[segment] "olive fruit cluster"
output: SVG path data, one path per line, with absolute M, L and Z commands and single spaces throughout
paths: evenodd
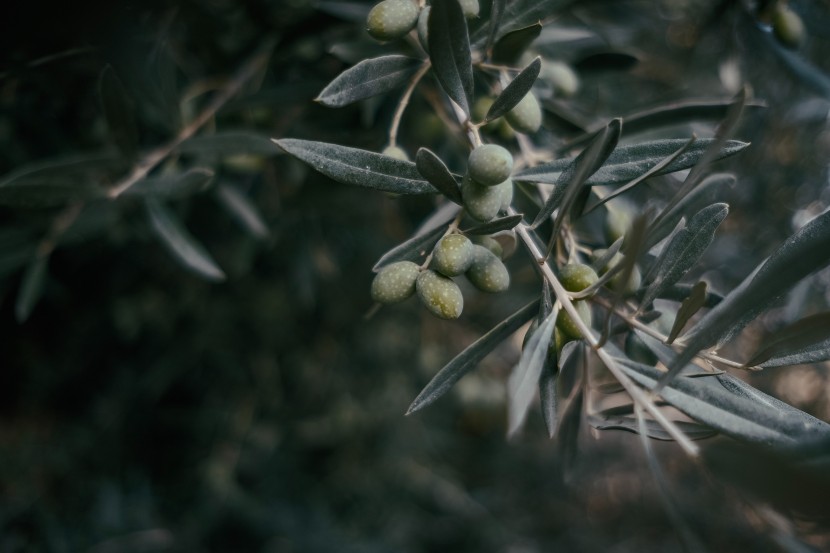
M 576 263 L 571 263 L 562 267 L 559 272 L 559 279 L 565 289 L 571 292 L 581 292 L 598 281 L 598 276 L 594 269 L 587 265 Z M 583 334 L 579 331 L 579 326 L 563 308 L 557 317 L 556 328 L 561 334 L 564 339 L 563 344 L 568 341 L 581 338 Z M 590 327 L 592 323 L 592 312 L 590 307 L 584 299 L 579 299 L 572 302 L 580 318 L 585 325 Z
M 452 278 L 464 274 L 475 287 L 486 292 L 495 293 L 504 291 L 509 287 L 510 276 L 500 256 L 501 248 L 496 241 L 488 237 L 479 244 L 474 244 L 463 234 L 449 234 L 441 239 L 433 249 L 430 268 L 423 268 L 410 261 L 395 262 L 382 268 L 375 277 L 371 287 L 371 296 L 374 301 L 383 304 L 390 304 L 402 301 L 415 294 L 428 311 L 442 319 L 455 319 L 461 315 L 464 302 L 460 287 Z
M 417 2 L 410 0 L 383 0 L 372 8 L 367 18 L 367 30 L 372 37 L 382 41 L 388 41 L 401 38 L 417 26 L 419 38 L 424 48 L 428 48 L 428 35 L 427 26 L 429 6 L 420 11 Z M 458 0 L 462 10 L 466 18 L 474 18 L 478 16 L 480 9 L 479 0 Z
M 485 222 L 494 219 L 499 211 L 508 208 L 513 199 L 513 183 L 510 178 L 513 168 L 513 158 L 509 151 L 503 147 L 495 144 L 486 144 L 477 147 L 472 151 L 468 159 L 468 169 L 463 179 L 461 192 L 465 209 L 474 219 Z

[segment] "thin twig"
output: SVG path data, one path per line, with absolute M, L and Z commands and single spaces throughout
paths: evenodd
M 107 191 L 107 196 L 111 199 L 116 199 L 135 184 L 146 177 L 149 173 L 169 156 L 186 140 L 191 137 L 214 117 L 219 110 L 230 100 L 239 93 L 245 84 L 254 77 L 267 63 L 275 44 L 275 39 L 268 39 L 252 58 L 251 58 L 192 122 L 181 130 L 169 143 L 153 150 L 136 163 L 132 171 L 123 179 Z

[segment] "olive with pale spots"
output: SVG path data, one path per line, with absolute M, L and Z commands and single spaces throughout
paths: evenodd
M 577 292 L 581 291 L 597 282 L 598 276 L 594 269 L 588 265 L 577 263 L 570 263 L 562 267 L 559 272 L 559 279 L 565 289 L 571 292 Z
M 455 319 L 459 317 L 463 309 L 463 298 L 460 288 L 453 280 L 432 270 L 425 270 L 419 275 L 416 281 L 416 288 L 418 296 L 424 306 L 433 314 L 440 318 L 447 319 Z
M 542 112 L 538 101 L 532 91 L 527 93 L 521 101 L 504 116 L 508 123 L 515 131 L 527 134 L 535 133 L 540 129 L 542 121 Z
M 461 192 L 464 206 L 470 216 L 479 221 L 486 222 L 495 218 L 501 206 L 502 200 L 502 192 L 498 187 L 486 186 L 479 183 L 466 174 L 462 182 Z
M 483 185 L 490 186 L 496 186 L 508 179 L 512 172 L 513 168 L 513 157 L 507 149 L 499 145 L 493 144 L 486 144 L 477 147 L 471 152 L 468 158 L 468 172 L 472 179 Z
M 401 261 L 382 267 L 374 279 L 371 286 L 371 296 L 374 301 L 384 304 L 393 304 L 404 300 L 415 293 L 415 283 L 420 271 L 419 265 L 409 261 Z
M 491 251 L 495 255 L 501 259 L 503 259 L 503 255 L 504 251 L 502 246 L 497 240 L 490 236 L 479 236 L 474 239 L 475 243 L 484 247 Z
M 608 281 L 608 287 L 615 292 L 628 296 L 635 294 L 642 284 L 642 275 L 639 267 L 635 265 L 632 269 L 631 274 L 627 282 L 623 282 L 624 275 L 620 271 Z M 599 271 L 605 272 L 612 269 L 624 261 L 625 256 L 618 252 L 605 264 L 605 267 L 598 267 Z M 604 256 L 607 251 L 604 249 L 594 250 L 594 258 L 598 259 Z
M 473 260 L 473 244 L 467 237 L 460 234 L 453 234 L 443 237 L 434 248 L 431 267 L 446 276 L 452 277 L 462 274 L 468 270 Z
M 372 8 L 367 18 L 367 30 L 372 37 L 383 41 L 398 39 L 406 35 L 417 23 L 419 11 L 415 3 L 410 0 L 384 0 Z
M 500 201 L 500 210 L 505 211 L 511 206 L 513 199 L 514 188 L 513 187 L 513 182 L 511 179 L 507 179 L 496 187 L 500 190 L 501 203 Z
M 504 263 L 494 254 L 484 246 L 474 245 L 474 257 L 471 265 L 466 274 L 469 281 L 477 288 L 482 291 L 492 293 L 502 292 L 508 289 L 510 282 L 510 275 Z
M 392 158 L 404 161 L 410 161 L 408 154 L 401 148 L 397 146 L 390 146 L 385 147 L 381 153 Z
M 578 326 L 564 308 L 560 310 L 557 317 L 556 326 L 567 340 L 580 339 L 582 336 Z M 573 304 L 581 320 L 586 326 L 590 328 L 592 324 L 592 311 L 589 305 L 584 301 L 574 301 Z

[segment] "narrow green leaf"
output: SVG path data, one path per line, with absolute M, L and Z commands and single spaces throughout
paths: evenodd
M 262 240 L 267 239 L 270 235 L 270 231 L 259 210 L 249 197 L 232 185 L 222 184 L 215 188 L 215 197 L 220 204 L 242 227 L 246 231 L 254 238 Z
M 381 268 L 392 263 L 405 260 L 418 262 L 423 260 L 432 250 L 436 243 L 446 232 L 449 223 L 445 223 L 423 234 L 417 235 L 400 244 L 382 256 L 371 269 L 377 273 Z
M 548 355 L 543 365 L 539 381 L 539 385 L 540 405 L 544 422 L 549 438 L 553 439 L 556 434 L 558 425 L 558 397 L 557 399 L 558 365 L 556 355 Z
M 585 347 L 579 343 L 562 368 L 562 373 L 576 372 L 574 387 L 569 396 L 563 409 L 557 433 L 555 444 L 556 451 L 562 463 L 564 473 L 569 473 L 573 466 L 578 452 L 578 441 L 582 420 L 585 390 L 585 376 L 584 365 L 586 361 Z
M 406 414 L 411 414 L 431 404 L 445 394 L 462 377 L 477 366 L 479 362 L 505 339 L 517 330 L 534 316 L 538 308 L 538 300 L 526 305 L 496 326 L 468 347 L 437 373 L 411 404 Z
M 422 64 L 422 60 L 400 55 L 388 55 L 364 60 L 343 72 L 324 88 L 315 100 L 328 107 L 341 107 L 360 100 L 388 92 L 406 83 Z
M 455 178 L 440 158 L 427 148 L 419 148 L 416 157 L 416 168 L 422 177 L 423 177 L 434 187 L 452 201 L 459 205 L 463 204 L 460 188 Z
M 542 210 L 538 213 L 531 226 L 535 228 L 547 219 L 556 208 L 553 204 L 558 203 L 559 213 L 554 223 L 553 239 L 555 239 L 566 215 L 583 186 L 606 162 L 617 146 L 621 130 L 621 120 L 615 118 L 559 175 L 555 184 L 559 186 L 566 186 L 561 201 L 557 201 L 554 194 L 551 195 Z
M 507 388 L 508 412 L 508 437 L 512 437 L 521 428 L 536 392 L 539 381 L 549 353 L 549 347 L 553 336 L 553 332 L 559 310 L 554 308 L 540 324 L 529 338 L 523 349 L 520 360 L 508 379 Z
M 675 285 L 668 287 L 660 294 L 660 298 L 679 302 L 683 302 L 692 294 L 693 286 L 688 284 L 675 284 Z M 723 300 L 723 296 L 708 289 L 704 300 L 703 307 L 711 308 L 715 306 Z
M 676 227 L 683 216 L 688 216 L 724 197 L 724 189 L 732 187 L 736 180 L 733 174 L 726 173 L 716 173 L 708 176 L 688 194 L 681 199 L 673 208 L 663 214 L 660 220 L 652 223 L 648 233 L 647 248 L 649 249 L 668 236 Z
M 668 344 L 672 344 L 690 319 L 705 305 L 707 297 L 707 283 L 703 280 L 695 284 L 687 298 L 683 300 L 678 310 L 667 341 Z
M 123 169 L 125 165 L 120 155 L 109 153 L 93 153 L 63 156 L 44 160 L 22 166 L 0 178 L 0 188 L 13 186 L 16 181 L 25 180 L 52 180 L 58 178 L 66 180 L 98 173 L 106 173 Z
M 526 95 L 532 88 L 539 74 L 541 67 L 541 58 L 537 56 L 534 60 L 523 69 L 505 88 L 501 94 L 497 97 L 486 114 L 485 121 L 490 121 L 499 117 L 505 114 L 515 107 Z
M 165 206 L 154 199 L 147 199 L 145 204 L 151 227 L 177 261 L 183 266 L 195 274 L 209 281 L 220 281 L 225 280 L 225 275 L 207 251 L 187 230 Z
M 696 325 L 689 331 L 685 349 L 681 352 L 665 377 L 661 380 L 660 387 L 665 386 L 682 366 L 693 358 L 702 349 L 725 342 L 770 304 L 806 276 L 830 263 L 830 212 L 826 212 L 806 224 L 792 236 L 721 302 L 698 321 Z
M 676 233 L 658 257 L 649 272 L 654 275 L 653 279 L 645 278 L 651 281 L 641 301 L 643 305 L 649 305 L 661 293 L 663 289 L 676 283 L 698 262 L 714 239 L 715 232 L 728 213 L 729 209 L 728 204 L 718 203 L 707 207 L 698 212 L 690 221 L 688 225 Z
M 512 0 L 507 2 L 500 18 L 496 35 L 497 39 L 512 31 L 523 28 L 538 22 L 543 21 L 555 15 L 557 11 L 573 3 L 575 0 Z M 476 48 L 485 44 L 490 33 L 489 25 L 481 25 L 471 36 L 471 41 Z
M 341 183 L 401 194 L 435 194 L 437 190 L 419 174 L 414 163 L 397 159 L 377 153 L 334 144 L 296 139 L 273 139 L 275 143 L 286 152 L 307 163 L 316 170 Z
M 41 297 L 47 280 L 49 259 L 48 255 L 35 254 L 26 269 L 23 275 L 19 291 L 15 305 L 15 313 L 18 323 L 22 323 L 26 321 L 37 303 Z
M 131 187 L 125 190 L 124 197 L 132 196 L 164 198 L 183 198 L 204 191 L 210 184 L 214 175 L 214 170 L 207 168 L 192 168 L 182 173 L 172 174 L 155 177 L 149 177 L 138 181 Z
M 788 326 L 769 336 L 763 341 L 763 346 L 753 354 L 745 366 L 758 366 L 766 368 L 809 363 L 814 363 L 830 359 L 830 311 L 809 316 Z
M 223 131 L 212 134 L 196 136 L 182 142 L 178 147 L 179 152 L 188 154 L 207 155 L 223 158 L 238 155 L 252 155 L 264 157 L 270 157 L 278 154 L 279 150 L 275 147 L 273 141 L 265 135 L 250 131 Z
M 514 228 L 523 219 L 523 214 L 515 214 L 492 220 L 492 221 L 478 225 L 469 229 L 463 231 L 464 234 L 473 235 L 483 235 L 490 234 L 504 230 L 509 230 Z
M 111 66 L 107 65 L 102 72 L 99 81 L 99 92 L 103 111 L 111 138 L 120 151 L 130 158 L 134 158 L 138 148 L 138 133 L 136 125 L 134 104 L 127 91 Z
M 487 40 L 484 49 L 484 51 L 489 53 L 493 47 L 505 9 L 508 0 L 492 0 L 489 19 Z
M 428 19 L 429 54 L 437 79 L 448 96 L 469 116 L 473 98 L 473 76 L 470 44 L 466 19 L 457 0 L 437 0 L 432 3 Z
M 531 25 L 507 33 L 494 44 L 492 58 L 494 63 L 509 65 L 515 64 L 519 60 L 521 56 L 539 36 L 543 26 L 538 22 Z
M 607 161 L 587 182 L 592 185 L 607 185 L 624 183 L 646 172 L 685 144 L 687 139 L 665 139 L 617 148 L 609 157 Z M 564 170 L 572 163 L 574 159 L 561 159 L 522 170 L 515 175 L 514 179 L 545 184 L 555 184 Z M 657 174 L 666 174 L 688 169 L 700 160 L 708 146 L 712 144 L 715 139 L 698 139 L 687 151 Z M 750 144 L 737 141 L 728 141 L 718 154 L 718 160 L 737 154 Z
M 619 430 L 639 434 L 644 431 L 639 426 L 636 417 L 628 416 L 604 416 L 600 413 L 596 415 L 589 415 L 587 419 L 590 425 L 598 430 Z M 683 421 L 672 421 L 688 438 L 695 440 L 701 440 L 717 435 L 717 431 L 702 424 Z M 674 439 L 660 424 L 653 420 L 645 420 L 645 435 L 650 438 L 665 441 L 674 441 Z

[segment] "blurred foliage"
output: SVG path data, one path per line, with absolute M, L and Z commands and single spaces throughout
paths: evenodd
M 471 300 L 461 324 L 422 320 L 415 305 L 383 310 L 368 321 L 370 268 L 385 251 L 408 236 L 433 205 L 431 199 L 398 199 L 336 185 L 286 156 L 210 160 L 215 182 L 249 196 L 269 231 L 267 238 L 240 224 L 214 189 L 166 204 L 223 268 L 228 278 L 220 285 L 203 282 L 181 268 L 155 238 L 140 201 L 122 198 L 115 209 L 89 202 L 59 238 L 27 320 L 18 324 L 25 270 L 67 210 L 0 208 L 0 333 L 3 337 L 0 385 L 0 551 L 310 551 L 681 551 L 636 438 L 624 433 L 582 437 L 575 467 L 563 477 L 562 461 L 535 419 L 516 442 L 505 443 L 504 380 L 518 356 L 518 344 L 504 344 L 441 405 L 406 419 L 402 413 L 432 373 L 466 344 L 529 298 Z M 318 11 L 306 0 L 96 3 L 78 6 L 24 4 L 2 38 L 0 80 L 0 174 L 51 157 L 112 150 L 99 93 L 103 68 L 110 64 L 137 110 L 137 147 L 140 152 L 164 143 L 209 103 L 210 95 L 269 39 L 277 43 L 266 67 L 206 125 L 209 129 L 304 137 L 380 150 L 395 98 L 331 111 L 311 101 L 346 65 L 349 48 L 363 54 L 376 47 L 344 13 L 368 9 L 369 4 L 324 2 Z M 709 279 L 727 289 L 792 231 L 792 221 L 830 205 L 828 95 L 821 82 L 806 80 L 738 2 L 666 2 L 577 2 L 557 25 L 590 29 L 603 38 L 602 49 L 627 52 L 637 63 L 613 70 L 619 58 L 567 59 L 579 69 L 583 93 L 565 102 L 571 123 L 549 113 L 548 127 L 576 137 L 574 121 L 595 122 L 683 98 L 728 96 L 745 79 L 768 106 L 744 118 L 741 133 L 754 147 L 727 164 L 740 178 L 727 199 L 733 206 L 728 236 L 708 255 Z M 826 503 L 827 481 L 808 480 L 774 459 L 718 438 L 706 445 L 708 463 L 692 464 L 670 444 L 654 443 L 683 516 L 710 551 L 789 551 L 830 548 Z M 827 365 L 764 373 L 752 382 L 825 420 L 830 419 Z M 828 75 L 828 2 L 793 1 L 811 33 L 800 55 Z M 416 95 L 402 125 L 401 142 L 408 150 L 443 139 L 441 123 L 423 116 L 427 98 Z M 824 270 L 797 291 L 801 306 L 826 305 L 829 275 Z M 531 270 L 511 266 L 517 289 L 535 280 Z M 784 306 L 765 319 L 768 326 L 792 319 Z M 162 83 L 175 83 L 173 111 Z M 116 173 L 105 172 L 104 185 L 113 185 Z

